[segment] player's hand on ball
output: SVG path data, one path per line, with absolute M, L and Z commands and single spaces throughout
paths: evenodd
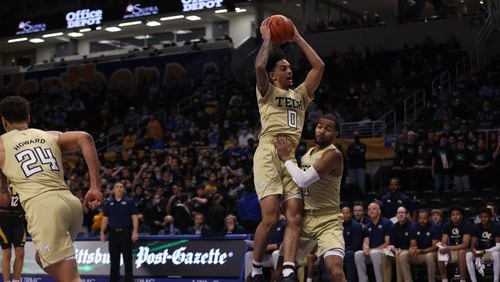
M 262 21 L 260 28 L 260 32 L 263 40 L 269 40 L 271 39 L 270 22 L 270 18 L 266 18 L 264 21 Z

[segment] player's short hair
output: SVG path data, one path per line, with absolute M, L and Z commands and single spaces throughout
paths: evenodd
M 423 209 L 419 209 L 417 212 L 417 216 L 421 214 L 428 214 L 426 215 L 430 216 L 430 211 L 428 209 L 422 208 Z
M 485 207 L 480 209 L 478 214 L 480 214 L 484 213 L 489 214 L 487 215 L 491 217 L 493 216 L 492 211 L 488 208 Z
M 23 122 L 28 120 L 29 116 L 30 108 L 29 101 L 19 96 L 9 96 L 0 101 L 0 114 L 3 118 L 9 122 Z
M 278 62 L 284 59 L 286 59 L 285 53 L 281 50 L 276 50 L 269 53 L 268 60 L 266 66 L 266 70 L 268 73 L 273 71 L 277 63 Z
M 463 217 L 464 214 L 464 212 L 463 208 L 462 208 L 458 206 L 453 206 L 455 207 L 451 207 L 450 210 L 450 216 L 453 211 L 459 211 Z
M 321 116 L 321 118 L 329 120 L 334 122 L 334 127 L 336 131 L 339 131 L 339 125 L 338 118 L 334 115 L 330 113 L 328 113 Z
M 352 204 L 354 205 L 352 206 L 354 210 L 354 206 L 360 206 L 364 209 L 363 210 L 365 209 L 364 203 L 360 201 L 356 201 Z

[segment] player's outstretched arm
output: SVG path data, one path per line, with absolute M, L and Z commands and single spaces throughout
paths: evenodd
M 8 184 L 6 176 L 0 171 L 0 207 L 6 208 L 10 206 L 11 198 L 11 194 Z
M 294 24 L 294 35 L 292 39 L 301 49 L 304 53 L 309 62 L 312 66 L 312 68 L 309 72 L 304 82 L 308 95 L 312 98 L 314 98 L 314 94 L 320 83 L 322 78 L 325 66 L 324 62 L 314 50 L 304 39 L 300 34 Z
M 321 178 L 333 172 L 335 176 L 342 176 L 342 168 L 343 164 L 342 155 L 339 151 L 332 149 L 325 152 L 322 156 L 315 164 L 304 171 L 298 167 L 296 163 L 290 160 L 290 145 L 285 136 L 279 136 L 274 139 L 273 143 L 277 151 L 279 157 L 284 163 L 293 180 L 299 187 L 304 188 L 308 187 Z
M 99 171 L 100 165 L 95 145 L 92 136 L 86 132 L 81 131 L 55 132 L 52 131 L 51 134 L 56 137 L 57 142 L 63 152 L 70 152 L 81 151 L 87 165 L 89 171 L 90 185 L 89 190 L 84 199 L 84 206 L 87 206 L 92 209 L 103 203 L 102 194 L 100 190 L 101 186 L 101 183 Z
M 270 44 L 270 21 L 268 17 L 261 23 L 260 30 L 262 36 L 263 42 L 256 57 L 255 65 L 256 75 L 256 82 L 257 88 L 262 95 L 266 95 L 265 94 L 269 86 L 269 81 L 268 74 L 266 70 L 266 65 L 268 60 Z

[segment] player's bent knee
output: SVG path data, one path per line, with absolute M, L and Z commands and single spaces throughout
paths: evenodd
M 25 252 L 24 248 L 15 248 L 15 251 L 16 257 L 19 256 L 24 256 Z

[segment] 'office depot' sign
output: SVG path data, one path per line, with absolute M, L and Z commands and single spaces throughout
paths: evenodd
M 183 12 L 201 10 L 215 8 L 221 7 L 223 2 L 223 0 L 181 0 L 183 7 Z
M 83 9 L 81 10 L 73 11 L 66 14 L 67 28 L 77 28 L 87 26 L 97 25 L 101 24 L 103 17 L 103 11 L 99 9 L 97 10 Z

